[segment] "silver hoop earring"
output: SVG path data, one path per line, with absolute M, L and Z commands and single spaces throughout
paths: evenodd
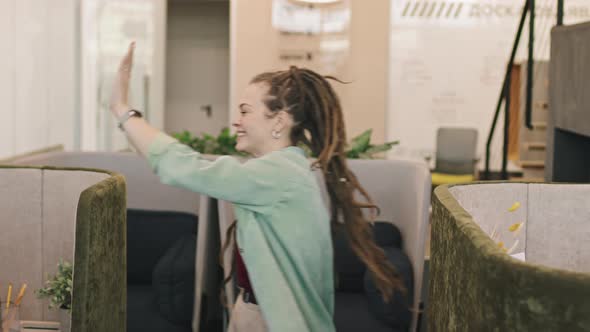
M 277 131 L 273 130 L 271 133 L 272 137 L 276 139 L 279 139 L 281 137 L 281 133 Z

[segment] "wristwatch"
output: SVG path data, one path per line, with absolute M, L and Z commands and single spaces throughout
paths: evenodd
M 118 120 L 119 122 L 118 126 L 120 130 L 124 131 L 124 127 L 123 126 L 124 124 L 129 118 L 134 117 L 139 117 L 139 118 L 143 117 L 142 113 L 140 111 L 133 109 L 131 109 L 123 114 Z

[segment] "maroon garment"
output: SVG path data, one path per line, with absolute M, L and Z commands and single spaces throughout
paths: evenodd
M 236 245 L 235 256 L 236 270 L 237 284 L 238 286 L 251 294 L 254 294 L 251 285 L 246 267 L 238 248 Z

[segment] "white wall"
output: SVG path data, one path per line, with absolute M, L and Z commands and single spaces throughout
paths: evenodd
M 3 45 L 0 59 L 0 158 L 22 153 L 56 144 L 64 144 L 67 149 L 74 148 L 77 133 L 76 122 L 76 111 L 78 100 L 77 77 L 77 40 L 78 0 L 54 0 L 50 1 L 30 0 L 0 0 L 0 39 Z
M 485 146 L 516 32 L 523 1 L 505 0 L 456 0 L 444 2 L 429 0 L 392 0 L 390 36 L 390 82 L 387 138 L 391 140 L 400 140 L 401 144 L 394 150 L 394 154 L 419 158 L 428 155 L 434 155 L 437 128 L 441 126 L 464 126 L 477 128 L 479 132 L 478 155 L 483 162 L 485 158 Z M 535 58 L 547 59 L 549 55 L 549 30 L 555 23 L 555 11 L 556 1 L 545 1 L 537 7 Z M 590 19 L 590 3 L 586 0 L 566 0 L 566 24 Z M 501 165 L 503 118 L 502 112 L 496 128 L 491 152 L 492 168 L 499 169 Z M 528 23 L 526 23 L 516 61 L 525 59 L 527 53 Z

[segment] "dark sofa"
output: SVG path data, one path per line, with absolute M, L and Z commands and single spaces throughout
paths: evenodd
M 409 297 L 397 291 L 391 303 L 386 304 L 382 302 L 380 294 L 373 283 L 365 266 L 356 256 L 348 244 L 346 237 L 341 231 L 336 232 L 334 239 L 336 278 L 337 287 L 335 302 L 335 324 L 338 332 L 367 331 L 375 332 L 388 331 L 409 331 L 412 317 L 410 309 L 411 305 L 411 294 L 413 294 L 413 278 L 412 267 L 409 259 L 402 251 L 402 239 L 399 230 L 392 223 L 376 222 L 373 227 L 374 238 L 376 243 L 384 250 L 389 260 L 396 268 L 402 277 Z
M 127 332 L 191 332 L 191 322 L 177 323 L 167 320 L 159 308 L 159 298 L 156 293 L 152 278 L 153 271 L 160 259 L 180 240 L 188 236 L 196 234 L 198 217 L 190 213 L 171 211 L 153 211 L 133 209 L 127 209 L 127 221 L 128 265 L 127 274 L 128 304 L 127 309 L 128 313 Z M 184 307 L 177 309 L 192 312 L 192 299 L 194 299 L 194 286 L 193 289 L 186 293 L 189 297 L 190 308 Z

